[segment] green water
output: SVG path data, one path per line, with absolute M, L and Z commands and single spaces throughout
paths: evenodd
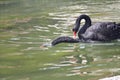
M 76 19 L 79 15 L 83 14 L 87 14 L 91 17 L 93 22 L 104 21 L 111 21 L 120 22 L 120 0 L 0 0 L 0 80 L 97 80 L 101 78 L 118 75 L 120 75 L 120 40 L 109 43 L 90 43 L 64 44 L 60 44 L 54 47 L 50 47 L 50 42 L 57 37 L 60 36 L 66 35 L 67 36 L 72 36 L 72 32 L 71 30 L 74 25 Z M 46 44 L 46 47 L 42 46 Z

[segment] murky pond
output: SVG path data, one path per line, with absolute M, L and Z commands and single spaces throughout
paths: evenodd
M 0 33 L 0 80 L 98 80 L 105 77 L 114 76 L 120 75 L 120 40 L 115 41 L 108 43 L 85 43 L 67 44 L 63 43 L 53 47 L 50 46 L 50 42 L 57 37 L 65 35 L 67 36 L 71 36 L 73 35 L 71 30 L 74 25 L 76 19 L 79 15 L 83 14 L 87 14 L 91 17 L 93 22 L 111 21 L 120 22 L 120 0 L 0 0 L 0 28 L 1 26 Z M 45 46 L 42 45 L 47 45 Z

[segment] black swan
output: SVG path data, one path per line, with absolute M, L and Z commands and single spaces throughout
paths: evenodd
M 76 39 L 69 37 L 66 36 L 60 37 L 56 39 L 52 42 L 52 45 L 55 45 L 62 42 L 74 43 L 79 42 L 84 42 L 95 41 L 99 41 L 104 42 L 113 40 L 118 39 L 120 38 L 120 23 L 116 24 L 115 22 L 99 22 L 92 25 L 91 22 L 91 20 L 89 16 L 85 15 L 80 15 L 77 19 L 75 25 L 73 29 L 74 36 L 76 37 L 76 33 L 78 32 L 78 37 L 80 38 Z M 85 21 L 85 23 L 80 29 L 80 24 L 82 19 L 86 20 Z

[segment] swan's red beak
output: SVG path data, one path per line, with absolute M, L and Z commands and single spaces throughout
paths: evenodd
M 76 38 L 76 32 L 75 31 L 73 32 L 74 38 Z

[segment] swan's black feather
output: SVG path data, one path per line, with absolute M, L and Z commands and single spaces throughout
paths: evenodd
M 52 41 L 52 45 L 54 46 L 55 45 L 63 42 L 66 43 L 71 43 L 86 42 L 96 41 L 100 42 L 98 41 L 104 42 L 113 40 L 118 39 L 120 39 L 120 23 L 116 24 L 115 22 L 102 22 L 96 23 L 91 25 L 91 20 L 89 16 L 85 15 L 80 15 L 77 19 L 74 27 L 73 30 L 75 33 L 78 32 L 78 37 L 79 37 L 78 39 L 74 39 L 70 37 L 67 36 L 59 37 L 56 39 Z M 82 19 L 85 19 L 85 23 L 80 29 L 80 23 Z
M 112 40 L 117 39 L 120 34 L 120 27 L 118 26 L 117 25 L 115 22 L 99 22 L 101 23 L 96 23 L 88 28 L 85 32 L 86 33 L 82 34 L 82 38 L 83 37 L 86 39 L 88 39 L 100 41 L 108 41 Z M 80 33 L 79 35 L 81 35 Z
M 63 37 L 59 37 L 52 41 L 52 44 L 53 46 L 60 43 L 78 43 L 79 41 L 79 39 L 75 39 L 71 37 L 65 36 L 61 36 Z
M 89 16 L 85 15 L 80 15 L 77 19 L 75 25 L 76 26 L 72 29 L 76 32 L 78 32 L 78 35 L 80 39 L 88 40 L 103 41 L 109 41 L 114 40 L 120 38 L 120 23 L 116 24 L 115 22 L 99 22 L 91 25 L 91 20 Z M 85 23 L 80 29 L 80 23 L 82 19 L 85 19 Z

